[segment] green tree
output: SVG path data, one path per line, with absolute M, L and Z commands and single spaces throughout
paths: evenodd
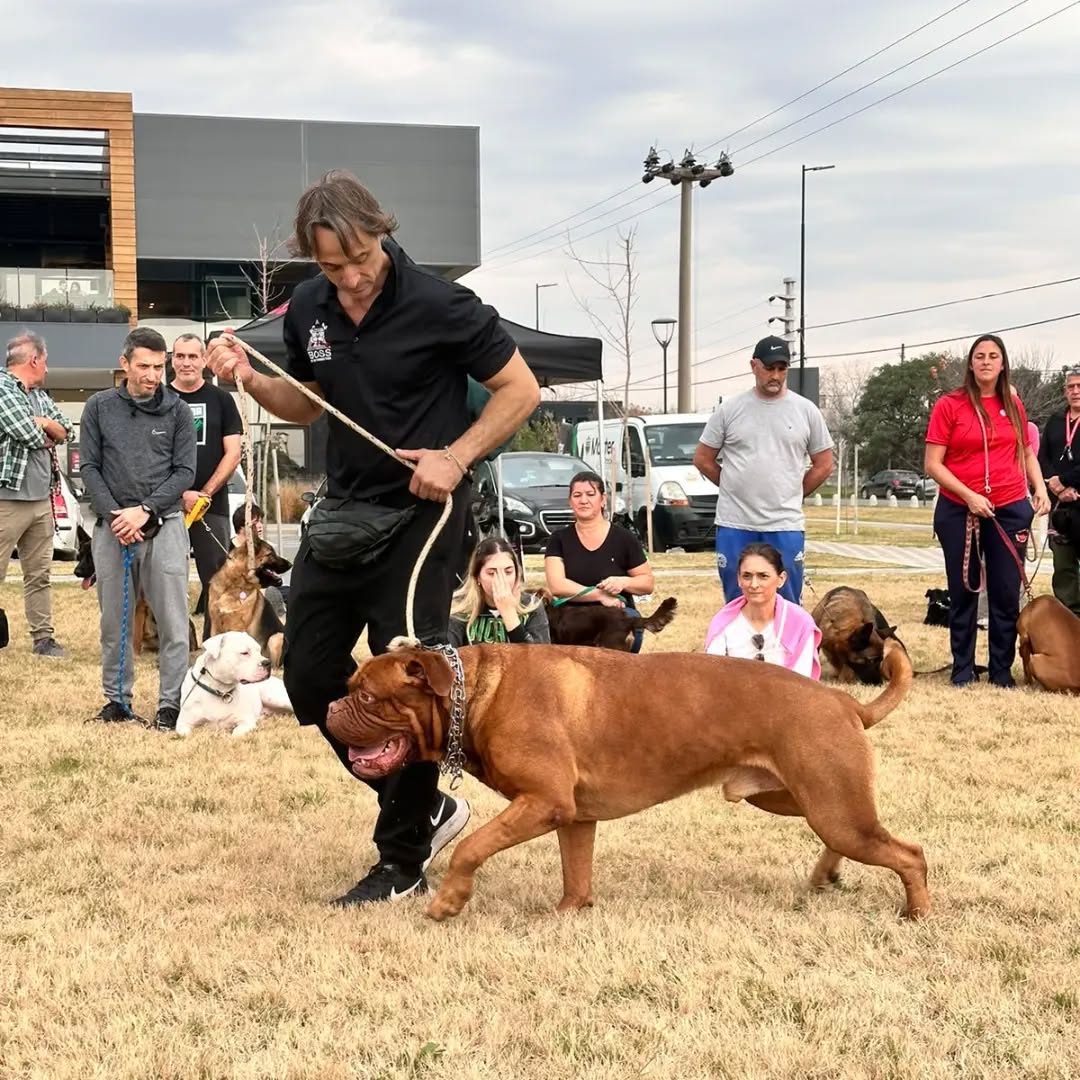
M 902 468 L 922 472 L 926 431 L 931 408 L 942 391 L 953 388 L 959 380 L 952 381 L 953 369 L 957 366 L 955 358 L 943 353 L 928 353 L 914 358 L 878 367 L 867 379 L 855 408 L 855 432 L 861 446 L 860 461 L 868 473 L 888 468 Z
M 558 423 L 549 412 L 539 411 L 530 418 L 529 422 L 515 434 L 509 447 L 510 451 L 533 451 L 556 452 L 558 448 Z

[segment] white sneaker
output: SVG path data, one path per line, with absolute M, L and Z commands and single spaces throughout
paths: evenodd
M 430 852 L 421 869 L 425 871 L 438 854 L 460 834 L 467 824 L 471 815 L 470 804 L 463 798 L 457 799 L 440 794 L 437 808 L 431 816 L 431 822 L 434 829 L 431 840 Z

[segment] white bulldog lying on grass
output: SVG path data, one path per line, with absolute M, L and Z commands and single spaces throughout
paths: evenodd
M 230 731 L 236 737 L 255 730 L 258 720 L 268 712 L 288 712 L 292 710 L 284 685 L 279 678 L 271 676 L 271 661 L 263 656 L 256 640 L 245 632 L 229 631 L 209 638 L 203 644 L 203 652 L 185 677 L 181 690 L 181 705 L 175 733 L 184 737 L 197 727 L 207 725 Z

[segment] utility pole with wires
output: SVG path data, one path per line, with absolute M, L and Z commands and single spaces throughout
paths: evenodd
M 783 316 L 771 316 L 768 320 L 769 325 L 778 321 L 783 323 L 784 327 L 783 337 L 788 344 L 790 355 L 794 352 L 796 337 L 795 302 L 796 302 L 795 289 L 796 280 L 787 276 L 783 281 L 784 288 L 782 294 L 774 294 L 769 297 L 769 303 L 779 300 L 784 301 L 785 308 Z
M 679 261 L 678 338 L 678 379 L 677 408 L 680 413 L 692 412 L 691 357 L 690 353 L 692 318 L 691 312 L 692 226 L 692 190 L 695 183 L 706 188 L 714 179 L 732 176 L 734 168 L 727 154 L 722 152 L 714 166 L 700 164 L 688 148 L 678 165 L 672 159 L 663 164 L 654 145 L 649 151 L 644 161 L 643 183 L 649 183 L 658 177 L 680 187 L 680 238 Z

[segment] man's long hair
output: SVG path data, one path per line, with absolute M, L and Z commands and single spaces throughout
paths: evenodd
M 1016 435 L 1016 460 L 1019 468 L 1024 472 L 1026 434 L 1017 403 L 1019 399 L 1012 385 L 1010 377 L 1010 366 L 1006 346 L 1001 338 L 993 334 L 984 334 L 975 339 L 968 352 L 964 380 L 957 393 L 966 396 L 983 421 L 987 434 L 988 446 L 994 442 L 994 424 L 982 403 L 981 395 L 972 367 L 973 356 L 978 346 L 984 342 L 993 342 L 1001 352 L 1002 368 L 995 385 L 995 393 L 1001 398 L 1005 412 Z

